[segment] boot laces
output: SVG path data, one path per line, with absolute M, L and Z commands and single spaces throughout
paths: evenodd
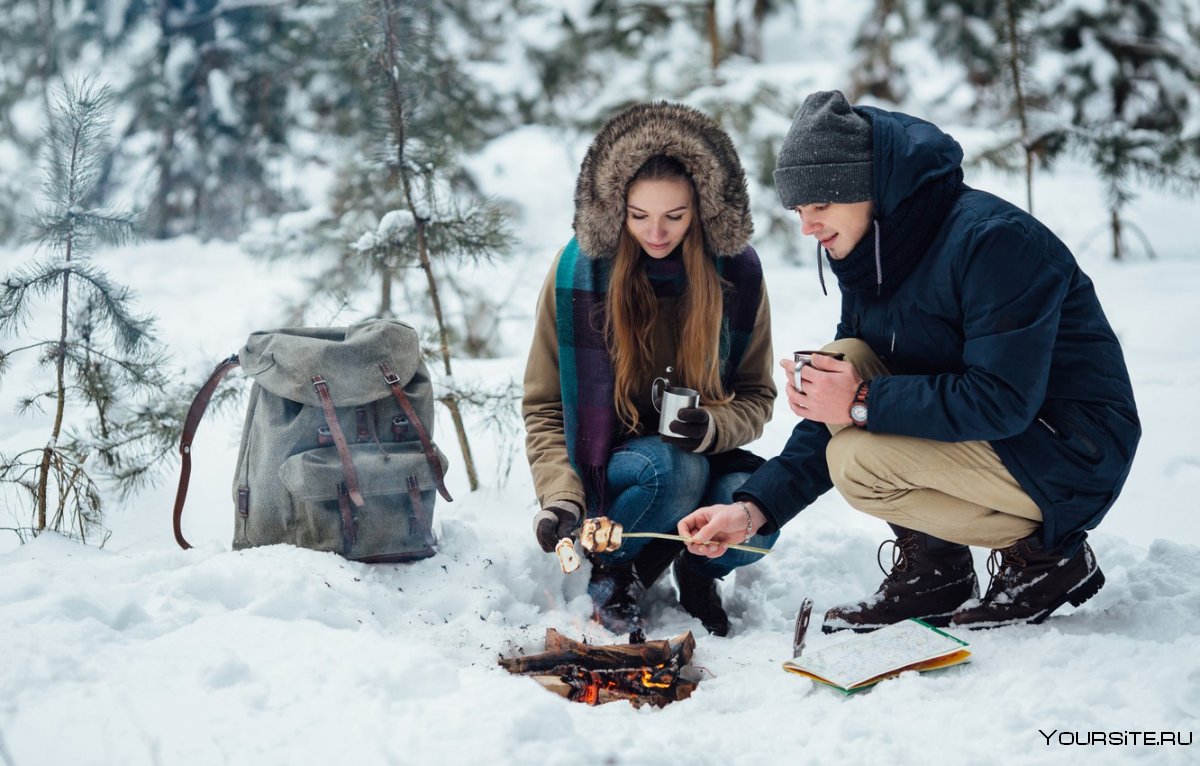
M 1015 573 L 1027 564 L 1027 560 L 1017 552 L 1017 545 L 1006 548 L 992 550 L 987 561 L 987 569 L 989 576 L 989 582 L 984 601 L 992 600 L 999 592 L 1006 590 L 1011 581 L 1015 581 Z
M 894 579 L 908 570 L 910 564 L 917 554 L 918 542 L 916 535 L 908 535 L 891 540 L 884 540 L 877 549 L 877 564 L 888 579 Z M 886 570 L 880 558 L 885 545 L 892 545 L 891 554 L 891 570 Z

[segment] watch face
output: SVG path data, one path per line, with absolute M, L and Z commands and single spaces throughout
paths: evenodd
M 853 421 L 857 423 L 864 423 L 867 419 L 868 409 L 866 405 L 859 403 L 855 403 L 850 409 L 850 415 Z

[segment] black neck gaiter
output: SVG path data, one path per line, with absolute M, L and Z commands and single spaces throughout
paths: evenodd
M 953 172 L 927 182 L 899 204 L 894 212 L 885 219 L 877 218 L 860 241 L 844 259 L 829 259 L 829 266 L 844 289 L 853 292 L 881 295 L 891 294 L 900 286 L 932 243 L 953 205 L 962 185 L 963 172 L 960 167 Z

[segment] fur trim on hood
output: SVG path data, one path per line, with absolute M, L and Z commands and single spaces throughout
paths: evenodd
M 694 180 L 707 251 L 716 256 L 734 256 L 745 250 L 753 231 L 745 173 L 731 139 L 710 117 L 691 107 L 665 102 L 637 104 L 606 123 L 594 138 L 583 161 L 576 186 L 574 228 L 582 249 L 592 257 L 614 258 L 620 232 L 626 221 L 625 198 L 628 183 L 647 160 L 660 153 L 679 160 Z

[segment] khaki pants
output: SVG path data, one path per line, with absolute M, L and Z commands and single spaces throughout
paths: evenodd
M 826 452 L 832 482 L 852 507 L 888 522 L 952 542 L 995 549 L 1007 547 L 1039 530 L 1042 519 L 1041 511 L 1010 474 L 987 441 L 943 442 L 890 434 L 877 434 L 852 426 L 831 426 L 832 437 Z M 867 344 L 856 339 L 844 339 L 831 343 L 824 349 L 843 352 L 865 380 L 889 373 Z

